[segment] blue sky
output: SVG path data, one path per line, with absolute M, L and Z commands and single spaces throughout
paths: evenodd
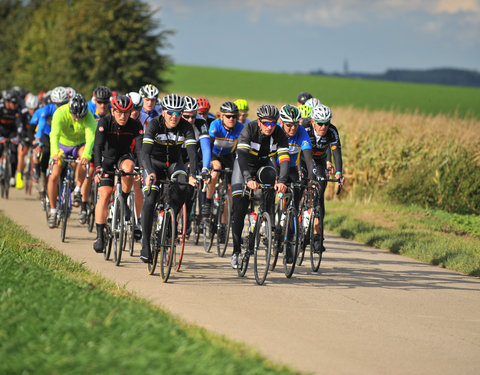
M 480 71 L 480 0 L 364 0 L 242 0 L 238 1 L 222 0 L 148 0 L 153 9 L 157 9 L 162 29 L 174 30 L 175 34 L 168 39 L 172 46 L 162 51 L 172 57 L 174 63 L 277 72 L 307 72 L 320 69 L 329 73 L 342 71 L 346 60 L 350 72 L 382 73 L 389 69 L 423 69 L 449 67 Z

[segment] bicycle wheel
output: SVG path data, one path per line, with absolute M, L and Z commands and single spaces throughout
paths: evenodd
M 113 239 L 112 241 L 112 235 L 111 224 L 107 222 L 104 235 L 105 235 L 105 245 L 103 253 L 104 255 L 104 259 L 109 261 L 111 252 Z
M 5 155 L 4 162 L 5 163 L 4 168 L 3 192 L 2 196 L 6 199 L 10 198 L 9 197 L 10 181 L 11 176 L 12 178 L 12 170 L 10 152 L 9 150 L 5 149 L 4 151 Z
M 135 234 L 135 229 L 138 223 L 137 214 L 135 203 L 135 195 L 133 190 L 129 195 L 127 202 L 127 204 L 130 208 L 131 212 L 131 216 L 127 226 L 127 244 L 130 256 L 133 256 L 134 251 L 135 239 L 134 232 Z
M 30 148 L 28 155 L 29 154 L 25 168 L 27 172 L 25 175 L 25 192 L 27 195 L 31 195 L 33 183 L 33 175 L 34 165 L 33 161 L 34 155 Z
M 89 202 L 87 208 L 87 216 L 88 232 L 92 232 L 95 225 L 95 209 L 97 200 L 98 192 L 97 188 L 98 190 L 97 184 L 93 183 L 93 185 L 90 191 Z
M 223 197 L 222 202 L 219 206 L 217 212 L 217 252 L 219 257 L 224 257 L 228 244 L 230 233 L 232 216 L 231 207 L 231 200 L 227 192 Z M 227 222 L 223 224 L 221 219 L 226 211 L 227 218 Z M 220 237 L 219 233 L 223 233 Z
M 299 227 L 298 220 L 295 208 L 289 207 L 287 211 L 286 216 L 283 240 L 283 260 L 285 275 L 288 279 L 292 276 L 295 269 L 296 262 L 298 254 L 298 241 Z
M 322 259 L 322 250 L 315 251 L 314 246 L 314 239 L 315 235 L 314 226 L 316 219 L 318 219 L 319 231 L 321 242 L 321 247 L 323 247 L 323 224 L 321 208 L 315 209 L 310 222 L 310 245 L 309 243 L 310 249 L 310 256 L 312 271 L 317 272 L 320 266 Z
M 250 257 L 253 252 L 253 243 L 254 235 L 253 231 L 250 231 L 250 225 L 247 218 L 242 231 L 241 240 L 240 266 L 237 269 L 238 276 L 244 277 L 248 268 Z
M 262 285 L 266 278 L 269 270 L 271 253 L 272 239 L 272 231 L 270 215 L 266 212 L 262 212 L 257 218 L 254 235 L 254 272 L 256 281 L 258 285 Z
M 113 247 L 114 253 L 113 251 L 115 265 L 118 266 L 120 265 L 122 253 L 124 248 L 125 238 L 125 204 L 123 199 L 120 193 L 117 194 L 114 205 L 114 213 L 112 223 Z
M 61 197 L 61 211 L 60 209 L 61 217 L 61 241 L 64 242 L 65 240 L 66 231 L 69 213 L 69 208 L 71 192 L 70 185 L 68 181 L 64 183 L 63 187 L 63 191 Z
M 155 271 L 158 259 L 158 255 L 160 250 L 161 230 L 160 232 L 164 213 L 163 214 L 163 210 L 161 213 L 155 208 L 150 241 L 152 256 L 152 263 L 147 264 L 149 274 L 152 275 Z
M 5 158 L 2 157 L 1 159 L 0 172 L 0 188 L 1 198 L 4 198 L 5 194 L 5 188 L 4 184 L 5 178 Z
M 193 215 L 194 235 L 195 235 L 194 240 L 194 245 L 198 245 L 200 238 L 200 237 L 202 230 L 201 206 L 200 198 L 200 193 L 197 189 L 196 192 L 196 197 L 194 201 Z
M 175 243 L 176 225 L 175 216 L 172 208 L 169 208 L 165 213 L 162 227 L 160 248 L 161 256 L 160 265 L 162 281 L 167 282 L 170 275 L 171 270 L 175 253 Z
M 187 211 L 185 203 L 181 209 L 177 219 L 178 231 L 177 229 L 178 236 L 177 236 L 179 243 L 180 247 L 180 251 L 178 253 L 178 260 L 177 257 L 177 251 L 175 251 L 174 263 L 175 267 L 175 271 L 179 271 L 182 262 L 187 232 Z
M 205 252 L 209 253 L 211 250 L 213 244 L 214 236 L 214 228 L 215 224 L 214 221 L 214 217 L 210 216 L 209 217 L 203 218 L 202 219 L 201 227 L 203 231 L 203 245 Z
M 271 252 L 271 259 L 270 270 L 272 271 L 275 269 L 278 259 L 279 254 L 282 248 L 281 246 L 282 234 L 282 226 L 281 222 L 282 208 L 284 198 L 280 198 L 276 206 L 275 217 L 275 230 Z

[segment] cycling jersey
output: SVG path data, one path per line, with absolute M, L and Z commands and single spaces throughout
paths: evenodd
M 97 120 L 97 121 L 101 118 L 106 116 L 106 115 L 102 116 L 99 115 L 97 109 L 96 103 L 92 101 L 88 101 L 88 109 L 94 116 L 95 120 Z M 107 116 L 110 112 L 110 104 L 109 106 L 109 110 L 107 111 Z
M 197 150 L 198 160 L 202 160 L 202 165 L 204 169 L 208 169 L 210 164 L 211 158 L 211 153 L 210 138 L 208 132 L 208 128 L 207 123 L 205 119 L 198 114 L 194 123 L 193 129 L 195 134 L 195 138 L 198 143 L 197 146 Z M 184 161 L 186 162 L 189 160 L 187 152 L 186 152 L 185 144 L 183 145 L 182 156 Z
M 154 169 L 152 165 L 152 159 L 165 163 L 167 167 L 171 164 L 183 159 L 182 158 L 182 145 L 185 143 L 190 163 L 190 175 L 195 175 L 197 166 L 196 153 L 196 141 L 193 126 L 182 117 L 176 127 L 172 129 L 167 129 L 163 116 L 158 116 L 153 119 L 148 126 L 144 134 L 141 156 L 143 166 L 148 174 L 152 173 Z
M 275 126 L 273 133 L 270 135 L 263 134 L 256 120 L 246 124 L 241 132 L 238 141 L 237 152 L 239 164 L 245 181 L 252 180 L 253 176 L 250 170 L 251 168 L 255 169 L 259 166 L 259 161 L 266 160 L 277 154 L 280 167 L 280 172 L 279 181 L 285 183 L 287 179 L 288 166 L 290 161 L 289 152 L 288 139 L 281 127 Z
M 209 133 L 210 139 L 213 144 L 212 153 L 219 156 L 230 154 L 234 152 L 236 148 L 240 134 L 244 128 L 243 124 L 237 121 L 233 129 L 231 130 L 226 129 L 221 119 L 216 119 L 210 124 Z
M 88 110 L 86 116 L 78 121 L 75 121 L 69 110 L 69 105 L 68 103 L 58 108 L 53 115 L 52 120 L 50 137 L 51 147 L 51 156 L 59 155 L 59 144 L 67 146 L 77 146 L 85 143 L 85 148 L 82 157 L 90 161 L 91 158 L 97 124 L 91 112 Z
M 143 134 L 143 127 L 139 121 L 129 118 L 127 122 L 124 126 L 120 126 L 111 114 L 103 117 L 98 121 L 98 125 L 96 130 L 94 148 L 94 156 L 95 167 L 101 167 L 103 163 L 108 164 L 113 164 L 123 155 L 130 153 L 131 149 L 131 144 L 135 139 L 135 144 L 141 145 Z M 137 147 L 137 155 L 139 155 L 141 147 Z
M 157 111 L 157 107 L 156 106 L 153 110 L 148 113 L 142 108 L 138 119 L 142 124 L 144 128 L 144 132 L 146 129 L 149 123 L 156 117 L 160 116 L 161 112 L 161 110 Z
M 49 135 L 51 131 L 51 123 L 53 115 L 57 108 L 55 104 L 51 103 L 37 110 L 34 115 L 39 111 L 39 117 L 37 129 L 35 137 L 41 139 L 45 135 Z
M 18 134 L 22 126 L 21 123 L 21 116 L 20 107 L 14 110 L 7 109 L 7 108 L 3 102 L 0 102 L 0 137 L 10 138 L 15 138 Z

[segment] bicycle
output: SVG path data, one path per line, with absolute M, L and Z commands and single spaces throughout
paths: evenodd
M 95 183 L 92 178 L 92 185 L 90 191 L 87 207 L 87 227 L 89 232 L 92 232 L 95 225 L 95 211 L 96 203 L 98 199 L 98 187 L 96 183 Z
M 339 195 L 343 186 L 338 179 L 333 179 L 321 177 L 313 184 L 313 188 L 305 191 L 304 200 L 300 207 L 300 218 L 299 220 L 303 228 L 301 232 L 300 241 L 300 248 L 297 261 L 297 265 L 301 265 L 303 263 L 306 246 L 309 245 L 310 249 L 310 259 L 312 271 L 317 272 L 321 264 L 323 253 L 323 239 L 324 227 L 323 222 L 324 212 L 322 206 L 319 204 L 313 204 L 318 201 L 320 190 L 319 182 L 335 182 L 340 183 L 336 194 Z M 320 250 L 316 250 L 314 246 L 315 232 L 315 224 L 316 222 L 319 229 L 317 235 L 319 235 L 320 241 Z
M 134 252 L 134 246 L 136 241 L 135 236 L 135 231 L 138 227 L 140 223 L 139 224 L 138 213 L 136 207 L 136 203 L 135 190 L 133 185 L 126 203 L 130 210 L 131 214 L 130 219 L 127 223 L 127 242 L 130 256 L 133 256 Z M 136 166 L 134 169 L 135 176 L 141 175 L 140 169 Z
M 26 156 L 27 161 L 25 167 L 26 172 L 25 175 L 25 192 L 27 195 L 31 195 L 32 191 L 34 176 L 34 162 L 36 157 L 34 152 L 33 151 L 32 147 L 30 147 Z
M 276 223 L 275 244 L 273 254 L 274 255 L 271 267 L 272 272 L 274 270 L 278 259 L 279 253 L 283 253 L 283 261 L 285 276 L 290 279 L 293 274 L 298 256 L 299 242 L 301 227 L 299 226 L 298 213 L 295 207 L 295 188 L 303 188 L 305 184 L 299 183 L 290 183 L 285 194 L 280 193 L 276 213 Z
M 12 161 L 12 155 L 11 144 L 15 144 L 13 141 L 7 138 L 1 137 L 0 142 L 4 144 L 4 149 L 0 165 L 0 183 L 1 197 L 7 199 L 9 198 L 10 180 L 13 176 Z
M 250 210 L 249 219 L 252 218 L 247 226 L 244 225 L 241 238 L 240 266 L 237 270 L 238 276 L 244 277 L 248 268 L 250 258 L 253 254 L 254 262 L 254 271 L 255 279 L 258 285 L 263 285 L 267 276 L 269 270 L 272 244 L 272 225 L 270 215 L 264 208 L 266 206 L 265 197 L 265 191 L 274 189 L 273 185 L 265 184 L 260 184 L 262 202 L 259 206 L 257 214 L 254 209 L 253 191 L 250 189 Z

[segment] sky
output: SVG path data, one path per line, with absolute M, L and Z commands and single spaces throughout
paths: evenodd
M 261 71 L 303 73 L 319 70 L 329 73 L 343 73 L 346 65 L 349 72 L 382 73 L 389 69 L 410 69 L 455 68 L 480 71 L 480 0 L 310 0 L 151 0 L 147 0 L 152 8 L 158 10 L 155 16 L 160 21 L 160 30 L 172 30 L 176 33 L 167 38 L 171 46 L 161 51 L 171 56 L 173 63 Z

